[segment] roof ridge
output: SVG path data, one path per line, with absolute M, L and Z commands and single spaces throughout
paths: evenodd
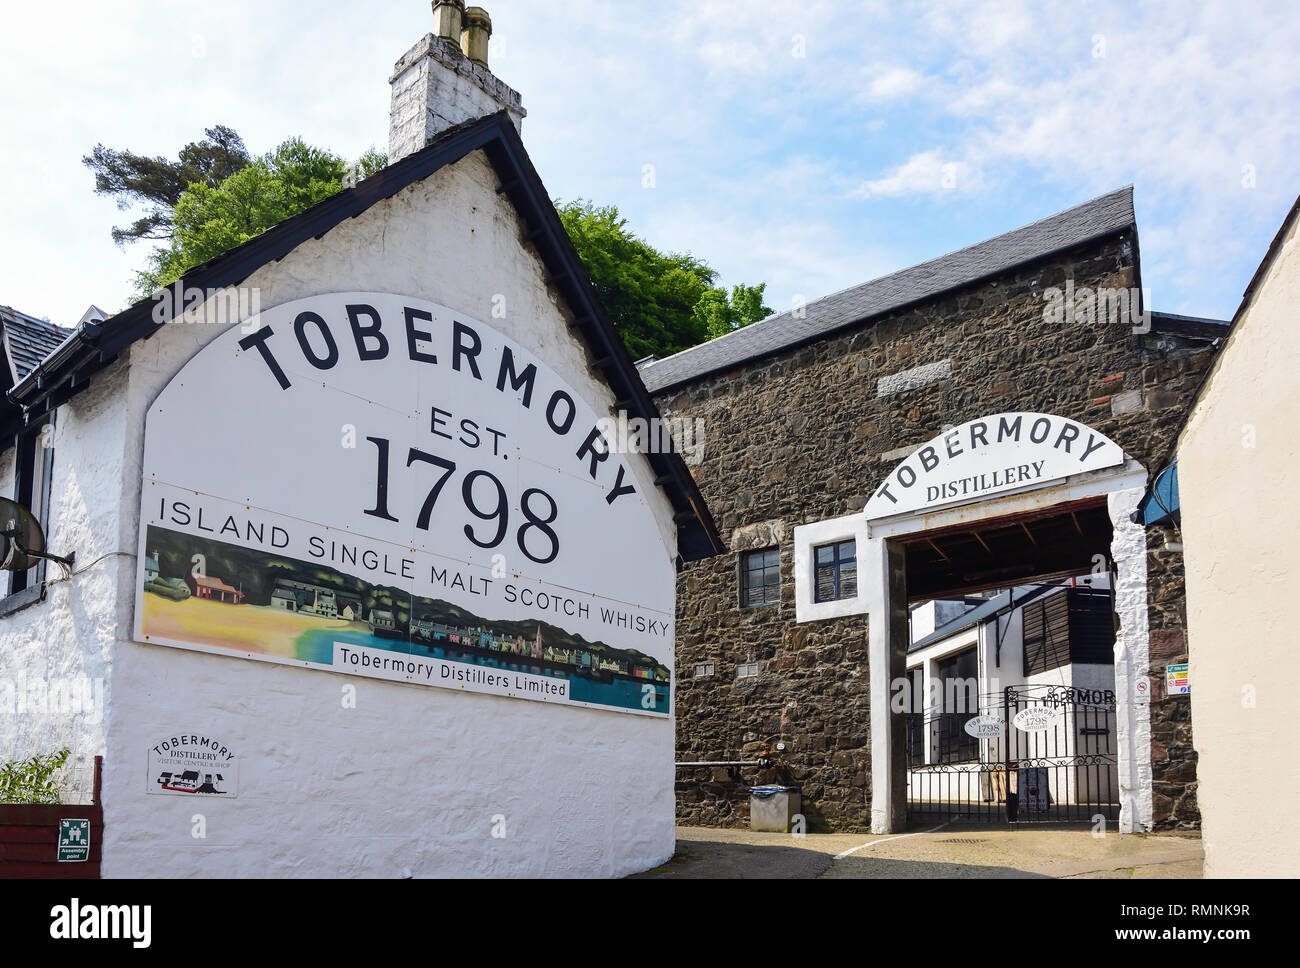
M 665 373 L 664 365 L 710 348 L 716 351 L 728 338 L 745 334 L 745 340 L 758 340 L 779 321 L 806 323 L 794 329 L 821 335 L 830 331 L 818 332 L 812 321 L 819 307 L 824 309 L 855 295 L 882 289 L 908 275 L 933 269 L 951 262 L 960 262 L 970 254 L 1001 249 L 1018 236 L 1029 237 L 1035 231 L 1105 207 L 1119 200 L 1127 200 L 1128 224 L 1132 224 L 1132 188 L 1130 184 L 989 238 L 826 295 L 803 306 L 804 315 L 794 317 L 795 309 L 787 310 L 651 363 L 641 369 L 647 384 L 652 383 L 654 371 Z M 656 391 L 701 377 L 722 368 L 796 344 L 797 338 L 780 345 L 760 348 L 759 352 L 721 363 L 697 373 L 669 378 Z M 925 298 L 977 280 L 983 276 L 978 273 L 968 278 L 958 278 L 933 293 L 924 294 L 919 298 Z M 867 309 L 855 319 L 839 321 L 847 326 L 899 306 Z M 1035 259 L 1089 239 L 1081 238 L 1058 245 L 1049 245 L 1034 255 Z M 1013 262 L 993 271 L 1005 271 L 1017 263 Z
M 904 273 L 955 257 L 965 252 L 995 243 L 1008 237 L 1070 214 L 1090 207 L 1108 198 L 1132 191 L 1133 186 L 1129 185 L 1100 195 L 1088 201 L 1078 204 L 1024 224 L 1018 227 L 969 245 L 963 246 L 940 255 L 831 293 L 806 305 L 810 307 L 818 303 L 856 290 L 875 285 Z M 769 318 L 776 318 L 784 313 Z

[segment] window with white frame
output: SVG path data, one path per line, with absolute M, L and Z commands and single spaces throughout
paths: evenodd
M 839 601 L 856 598 L 857 591 L 856 541 L 851 539 L 813 548 L 815 603 L 821 603 Z

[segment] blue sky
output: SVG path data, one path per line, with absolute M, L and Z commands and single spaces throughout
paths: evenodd
M 1228 318 L 1300 187 L 1300 70 L 1300 15 L 1289 2 L 1125 3 L 936 0 L 924 3 L 704 0 L 675 2 L 488 0 L 495 27 L 492 69 L 525 96 L 524 140 L 552 195 L 619 205 L 634 230 L 662 248 L 691 252 L 717 267 L 724 282 L 767 282 L 769 305 L 780 310 L 982 240 L 1128 184 L 1134 184 L 1144 276 L 1155 309 Z M 294 134 L 352 157 L 387 142 L 388 75 L 395 60 L 433 24 L 428 0 L 352 3 L 228 1 L 221 5 L 65 3 L 8 10 L 6 60 L 0 106 L 0 302 L 69 325 L 93 302 L 110 311 L 126 306 L 145 247 L 115 248 L 108 231 L 131 217 L 92 193 L 93 178 L 79 161 L 97 143 L 170 156 L 214 122 L 233 126 L 258 153 Z

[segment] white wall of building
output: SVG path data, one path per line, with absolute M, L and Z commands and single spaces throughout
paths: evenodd
M 111 671 L 106 724 L 84 734 L 81 745 L 105 754 L 105 877 L 276 876 L 619 876 L 658 865 L 674 852 L 673 722 L 638 716 L 392 684 L 131 642 L 136 562 L 116 557 L 52 594 L 50 602 L 0 622 L 0 641 L 8 667 Z M 519 242 L 519 222 L 486 159 L 477 152 L 256 272 L 244 285 L 259 288 L 262 310 L 299 298 L 340 290 L 385 291 L 424 298 L 481 319 L 525 346 L 601 412 L 615 399 L 591 373 L 586 352 L 569 334 L 538 257 Z M 81 561 L 137 545 L 145 410 L 195 352 L 224 330 L 216 325 L 173 323 L 130 349 L 129 376 L 116 369 L 64 411 L 55 481 L 54 547 L 75 546 Z M 187 731 L 217 737 L 239 754 L 239 797 L 206 800 L 146 795 L 147 751 L 161 740 Z M 649 497 L 663 540 L 666 568 L 676 551 L 672 511 L 644 458 L 628 457 L 640 493 Z M 506 319 L 492 316 L 493 297 L 505 297 Z M 344 686 L 356 687 L 356 709 L 342 703 Z
M 1221 354 L 1179 444 L 1179 480 L 1187 587 L 1190 680 L 1206 872 L 1209 877 L 1293 877 L 1300 873 L 1300 844 L 1291 807 L 1300 795 L 1300 766 L 1295 749 L 1297 703 L 1294 696 L 1296 552 L 1300 545 L 1300 516 L 1296 512 L 1296 483 L 1300 457 L 1294 425 L 1300 397 L 1293 361 L 1300 357 L 1300 331 L 1296 324 L 1296 306 L 1300 304 L 1300 242 L 1294 221 Z
M 65 802 L 90 804 L 93 791 L 93 758 L 106 750 L 106 706 L 110 701 L 120 577 L 135 575 L 134 554 L 118 557 L 114 552 L 134 546 L 122 540 L 119 500 L 127 445 L 124 425 L 114 407 L 126 383 L 125 366 L 113 365 L 87 391 L 59 411 L 53 441 L 53 484 L 47 529 L 47 548 L 56 555 L 77 554 L 76 569 L 87 569 L 72 581 L 51 585 L 46 600 L 0 619 L 0 761 L 48 754 L 66 746 L 72 751 L 61 782 Z M 0 495 L 15 496 L 16 447 L 12 447 L 0 457 Z M 51 563 L 46 578 L 56 580 L 62 573 Z M 7 594 L 9 575 L 0 576 Z

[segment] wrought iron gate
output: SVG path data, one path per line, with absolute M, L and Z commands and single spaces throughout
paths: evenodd
M 977 713 L 926 712 L 907 716 L 907 784 L 909 821 L 958 821 L 1003 823 L 1096 822 L 1099 816 L 1116 823 L 1119 817 L 1116 718 L 1114 690 L 1024 684 L 980 697 L 979 707 L 984 719 L 996 716 L 1002 723 L 995 735 L 983 738 L 972 737 L 964 727 Z

